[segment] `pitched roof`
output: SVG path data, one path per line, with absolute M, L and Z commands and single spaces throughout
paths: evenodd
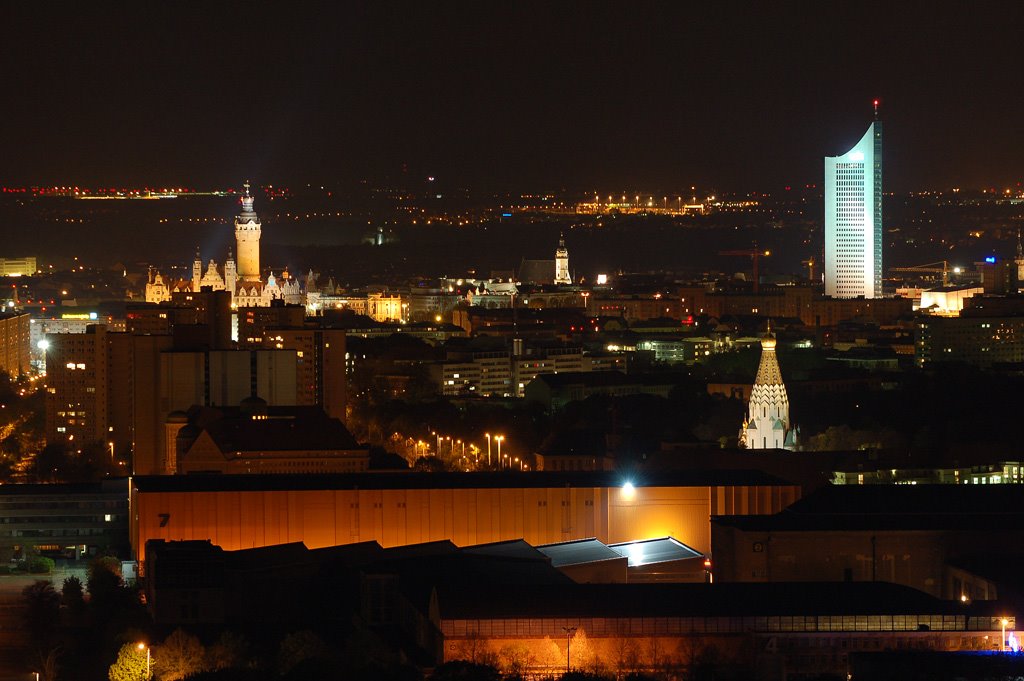
M 549 558 L 553 566 L 558 567 L 612 560 L 618 560 L 623 557 L 596 538 L 584 539 L 537 546 L 537 550 Z
M 358 443 L 340 420 L 328 417 L 319 407 L 269 407 L 267 411 L 267 418 L 254 418 L 238 409 L 221 409 L 222 417 L 205 423 L 205 431 L 222 452 L 293 451 L 345 451 L 359 449 Z
M 671 537 L 619 543 L 610 545 L 609 548 L 620 555 L 628 558 L 628 567 L 635 567 L 657 563 L 698 558 L 703 558 L 703 554 Z

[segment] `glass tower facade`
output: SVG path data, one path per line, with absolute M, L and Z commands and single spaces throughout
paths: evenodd
M 825 296 L 837 298 L 882 297 L 882 122 L 875 120 L 858 143 L 843 155 L 825 158 Z

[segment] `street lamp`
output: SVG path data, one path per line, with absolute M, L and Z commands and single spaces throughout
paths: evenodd
M 1006 628 L 1009 623 L 1008 618 L 1001 618 L 1001 629 L 1002 633 L 1001 640 L 1001 652 L 1005 652 L 1006 648 Z
M 571 638 L 576 631 L 578 627 L 562 627 L 562 630 L 566 633 L 567 643 L 566 673 L 568 674 L 570 670 L 570 659 Z
M 487 440 L 488 463 L 488 467 L 492 466 L 491 455 L 491 435 L 488 433 L 484 433 Z
M 151 659 L 151 648 L 144 643 L 141 642 L 136 645 L 139 651 L 146 649 L 146 674 L 145 679 L 148 681 L 150 677 Z
M 499 462 L 499 466 L 502 461 L 501 448 L 501 444 L 505 438 L 503 435 L 496 435 L 494 438 L 497 443 L 497 455 Z

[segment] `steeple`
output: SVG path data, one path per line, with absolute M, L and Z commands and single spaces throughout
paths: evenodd
M 796 449 L 796 432 L 790 421 L 788 396 L 782 377 L 776 353 L 777 341 L 771 330 L 769 321 L 767 334 L 761 339 L 762 352 L 748 407 L 748 413 L 740 432 L 740 445 L 750 449 Z
M 192 291 L 196 292 L 200 291 L 201 281 L 203 274 L 203 267 L 199 245 L 197 246 L 195 256 L 192 267 Z
M 572 279 L 569 271 L 568 256 L 568 251 L 565 245 L 564 233 L 560 233 L 559 244 L 555 256 L 555 273 L 554 284 L 572 284 Z
M 1017 245 L 1015 261 L 1017 270 L 1018 290 L 1022 287 L 1024 287 L 1024 246 L 1022 246 L 1021 235 L 1021 231 L 1018 229 L 1017 240 Z
M 260 258 L 259 245 L 261 233 L 261 223 L 253 208 L 254 198 L 250 192 L 250 185 L 247 180 L 244 184 L 244 192 L 241 197 L 241 211 L 235 220 L 236 251 L 237 257 L 237 274 L 242 281 L 253 282 L 260 280 Z

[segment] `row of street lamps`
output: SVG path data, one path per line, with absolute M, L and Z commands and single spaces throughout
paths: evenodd
M 487 464 L 490 469 L 496 462 L 500 468 L 512 468 L 517 467 L 521 470 L 526 470 L 525 460 L 507 454 L 503 455 L 501 451 L 503 442 L 507 439 L 504 435 L 485 433 L 484 435 L 487 441 Z M 436 447 L 435 452 L 439 458 L 442 454 L 442 446 L 447 441 L 450 447 L 450 456 L 453 460 L 456 456 L 456 448 L 461 446 L 461 459 L 466 461 L 466 448 L 467 442 L 458 438 L 454 439 L 450 436 L 442 435 L 436 431 L 430 431 L 436 439 Z M 419 439 L 416 444 L 418 454 L 421 447 L 424 456 L 427 452 L 427 444 Z M 474 444 L 470 444 L 471 451 L 478 451 Z

